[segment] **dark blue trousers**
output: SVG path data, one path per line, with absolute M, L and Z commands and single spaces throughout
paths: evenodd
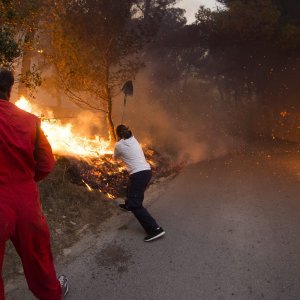
M 151 170 L 144 170 L 146 171 L 141 171 L 130 175 L 128 180 L 127 189 L 127 198 L 126 202 L 125 202 L 129 209 L 134 215 L 148 235 L 152 233 L 159 227 L 155 220 L 145 208 L 143 207 L 144 193 L 146 189 L 151 178 L 152 174 Z

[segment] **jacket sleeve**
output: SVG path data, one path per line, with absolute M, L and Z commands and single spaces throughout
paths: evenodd
M 40 120 L 38 120 L 36 130 L 36 135 L 35 146 L 34 157 L 36 161 L 35 174 L 35 178 L 34 176 L 35 181 L 39 181 L 45 178 L 53 169 L 55 165 L 55 161 L 54 156 L 53 156 L 51 147 L 44 133 L 41 128 L 40 124 Z

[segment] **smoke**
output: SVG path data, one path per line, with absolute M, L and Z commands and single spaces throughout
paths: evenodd
M 85 110 L 76 115 L 76 117 L 72 122 L 75 134 L 76 133 L 84 136 L 91 137 L 92 137 L 96 135 L 99 136 L 107 136 L 107 130 L 105 122 L 103 113 L 96 113 L 92 111 L 88 110 Z
M 242 141 L 231 136 L 227 127 L 228 119 L 232 117 L 220 101 L 217 93 L 212 87 L 208 87 L 205 83 L 200 84 L 199 81 L 190 79 L 184 82 L 178 82 L 167 85 L 157 85 L 152 79 L 152 71 L 149 67 L 139 74 L 134 83 L 134 96 L 129 98 L 128 97 L 124 123 L 132 129 L 133 133 L 141 143 L 145 143 L 151 146 L 155 149 L 160 152 L 166 153 L 178 162 L 193 163 L 208 159 L 213 159 L 227 154 L 241 147 Z M 122 112 L 122 96 L 116 100 L 115 107 L 115 119 L 118 119 Z
M 134 82 L 134 96 L 127 98 L 127 104 L 124 115 L 124 122 L 132 129 L 133 133 L 142 144 L 146 144 L 161 153 L 168 156 L 178 163 L 194 163 L 205 160 L 218 158 L 241 148 L 243 141 L 235 137 L 231 133 L 230 125 L 235 117 L 233 112 L 228 110 L 227 105 L 221 101 L 218 92 L 211 86 L 206 83 L 190 78 L 183 81 L 179 80 L 165 81 L 158 84 L 158 80 L 153 80 L 153 75 L 157 70 L 157 65 L 155 69 L 148 67 L 141 71 Z M 54 114 L 63 117 L 69 115 L 73 118 L 62 118 L 63 122 L 73 123 L 72 129 L 74 133 L 82 136 L 91 137 L 98 135 L 108 138 L 106 122 L 102 113 L 62 107 Z M 113 100 L 113 117 L 115 125 L 121 123 L 123 108 L 123 95 L 121 94 Z M 171 71 L 163 69 L 163 75 Z

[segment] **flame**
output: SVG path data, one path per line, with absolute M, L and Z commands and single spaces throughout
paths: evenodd
M 53 152 L 57 154 L 78 155 L 84 157 L 97 157 L 100 155 L 108 154 L 112 154 L 112 150 L 109 148 L 110 142 L 96 135 L 94 138 L 88 138 L 84 136 L 79 136 L 74 134 L 71 123 L 63 124 L 59 119 L 55 119 L 53 112 L 49 110 L 45 112 L 43 111 L 35 105 L 30 103 L 26 98 L 22 96 L 15 104 L 17 106 L 22 109 L 26 111 L 34 114 L 40 117 L 42 121 L 41 127 L 48 139 L 52 147 Z
M 118 171 L 121 172 L 127 169 L 126 168 L 125 166 L 120 166 L 119 168 L 118 166 Z
M 156 162 L 155 162 L 152 160 L 149 159 L 147 160 L 148 162 L 152 167 L 156 167 Z
M 26 111 L 36 115 L 41 118 L 41 126 L 51 145 L 54 153 L 67 156 L 79 156 L 80 159 L 70 160 L 70 162 L 75 162 L 77 173 L 75 171 L 76 183 L 82 183 L 86 189 L 90 192 L 98 191 L 106 195 L 107 199 L 114 200 L 123 195 L 123 188 L 127 180 L 127 174 L 123 171 L 127 168 L 118 161 L 115 161 L 110 154 L 114 153 L 110 147 L 110 141 L 97 136 L 91 138 L 81 135 L 75 134 L 71 123 L 65 123 L 55 117 L 53 111 L 49 110 L 47 111 L 28 101 L 25 97 L 21 97 L 15 104 L 20 108 Z M 156 166 L 154 150 L 149 149 L 144 145 L 146 157 L 152 166 Z M 169 170 L 165 167 L 160 169 L 165 172 Z
M 82 178 L 82 181 L 86 186 L 89 191 L 93 191 L 93 190 Z
M 284 118 L 288 116 L 288 112 L 286 111 L 282 111 L 281 113 L 280 111 L 280 115 L 283 119 Z

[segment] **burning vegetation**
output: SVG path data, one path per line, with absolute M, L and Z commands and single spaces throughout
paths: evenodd
M 73 183 L 80 185 L 85 185 L 89 191 L 97 190 L 105 194 L 108 198 L 113 199 L 120 197 L 124 197 L 126 194 L 127 172 L 122 164 L 113 160 L 112 155 L 106 154 L 95 158 L 84 159 L 68 158 L 68 166 L 67 171 L 70 176 Z M 152 182 L 161 177 L 166 177 L 180 170 L 180 165 L 172 165 L 170 161 L 155 151 L 145 147 L 145 155 L 153 170 L 153 177 Z M 58 157 L 58 160 L 64 160 L 67 158 Z
M 52 111 L 44 111 L 29 102 L 25 97 L 21 97 L 16 103 L 18 107 L 34 114 L 40 117 L 42 121 L 41 126 L 51 145 L 58 163 L 63 163 L 65 167 L 65 171 L 69 176 L 72 183 L 86 187 L 88 191 L 98 191 L 105 194 L 108 198 L 113 199 L 125 196 L 126 192 L 127 173 L 123 164 L 112 159 L 113 150 L 110 141 L 99 136 L 89 137 L 75 134 L 72 129 L 72 123 L 67 123 L 63 124 L 60 119 L 56 119 Z M 143 146 L 146 158 L 153 170 L 153 177 L 152 182 L 161 177 L 165 177 L 180 170 L 180 165 L 172 164 L 171 160 L 145 145 Z
M 26 111 L 34 114 L 40 117 L 42 121 L 41 126 L 47 137 L 50 143 L 55 154 L 63 155 L 67 155 L 84 158 L 95 158 L 101 155 L 107 154 L 111 154 L 112 150 L 109 146 L 110 142 L 98 136 L 94 136 L 93 138 L 89 138 L 83 135 L 76 135 L 73 131 L 73 127 L 72 123 L 67 123 L 63 124 L 61 120 L 55 118 L 53 112 L 49 110 L 45 111 L 30 103 L 25 97 L 21 97 L 15 104 L 20 108 Z

